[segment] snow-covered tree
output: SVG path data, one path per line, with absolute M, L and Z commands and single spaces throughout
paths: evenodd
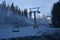
M 6 7 L 6 1 L 5 0 L 2 2 L 2 6 L 5 7 Z
M 7 10 L 10 11 L 10 8 L 11 10 L 9 3 L 7 6 Z
M 18 13 L 18 6 L 15 7 L 15 12 Z

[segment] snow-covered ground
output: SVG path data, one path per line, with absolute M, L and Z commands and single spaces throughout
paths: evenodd
M 32 26 L 25 27 L 21 27 L 15 28 L 19 30 L 19 32 L 13 32 L 14 29 L 12 25 L 7 25 L 9 26 L 5 26 L 8 28 L 0 28 L 0 39 L 6 38 L 5 39 L 20 37 L 33 36 L 39 36 L 46 35 L 50 35 L 48 34 L 53 35 L 55 33 L 53 32 L 60 31 L 60 28 L 50 28 L 47 26 L 42 26 L 42 25 L 36 28 L 35 28 Z

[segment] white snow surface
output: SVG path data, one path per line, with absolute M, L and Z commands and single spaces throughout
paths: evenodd
M 42 25 L 36 28 L 33 28 L 33 26 L 24 27 L 20 27 L 16 28 L 20 31 L 18 32 L 13 32 L 13 28 L 14 29 L 12 25 L 7 25 L 9 26 L 6 25 L 7 28 L 0 28 L 0 39 L 6 38 L 4 39 L 11 38 L 21 37 L 30 36 L 40 36 L 44 33 L 46 33 L 46 35 L 51 34 L 53 35 L 53 32 L 57 30 L 59 30 L 59 28 L 49 28 L 46 26 L 42 26 Z

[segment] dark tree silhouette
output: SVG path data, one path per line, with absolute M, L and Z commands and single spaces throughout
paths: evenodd
M 52 11 L 52 22 L 53 26 L 58 27 L 60 27 L 60 2 L 58 2 L 54 4 Z
M 27 9 L 24 9 L 24 16 L 28 17 L 26 16 L 28 16 L 28 12 Z
M 21 16 L 22 14 L 22 13 L 20 9 L 19 8 L 18 12 Z
M 24 16 L 24 11 L 22 9 L 21 13 L 22 11 L 21 15 Z
M 14 3 L 12 3 L 11 6 L 11 10 L 14 11 L 15 7 L 14 8 Z
M 18 6 L 15 7 L 15 12 L 18 13 Z

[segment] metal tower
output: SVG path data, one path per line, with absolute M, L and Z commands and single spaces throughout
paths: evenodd
M 40 13 L 39 8 L 40 10 L 40 7 L 36 7 L 34 8 L 29 8 L 32 13 L 34 13 L 34 28 L 38 27 L 37 26 L 36 19 L 36 13 Z

